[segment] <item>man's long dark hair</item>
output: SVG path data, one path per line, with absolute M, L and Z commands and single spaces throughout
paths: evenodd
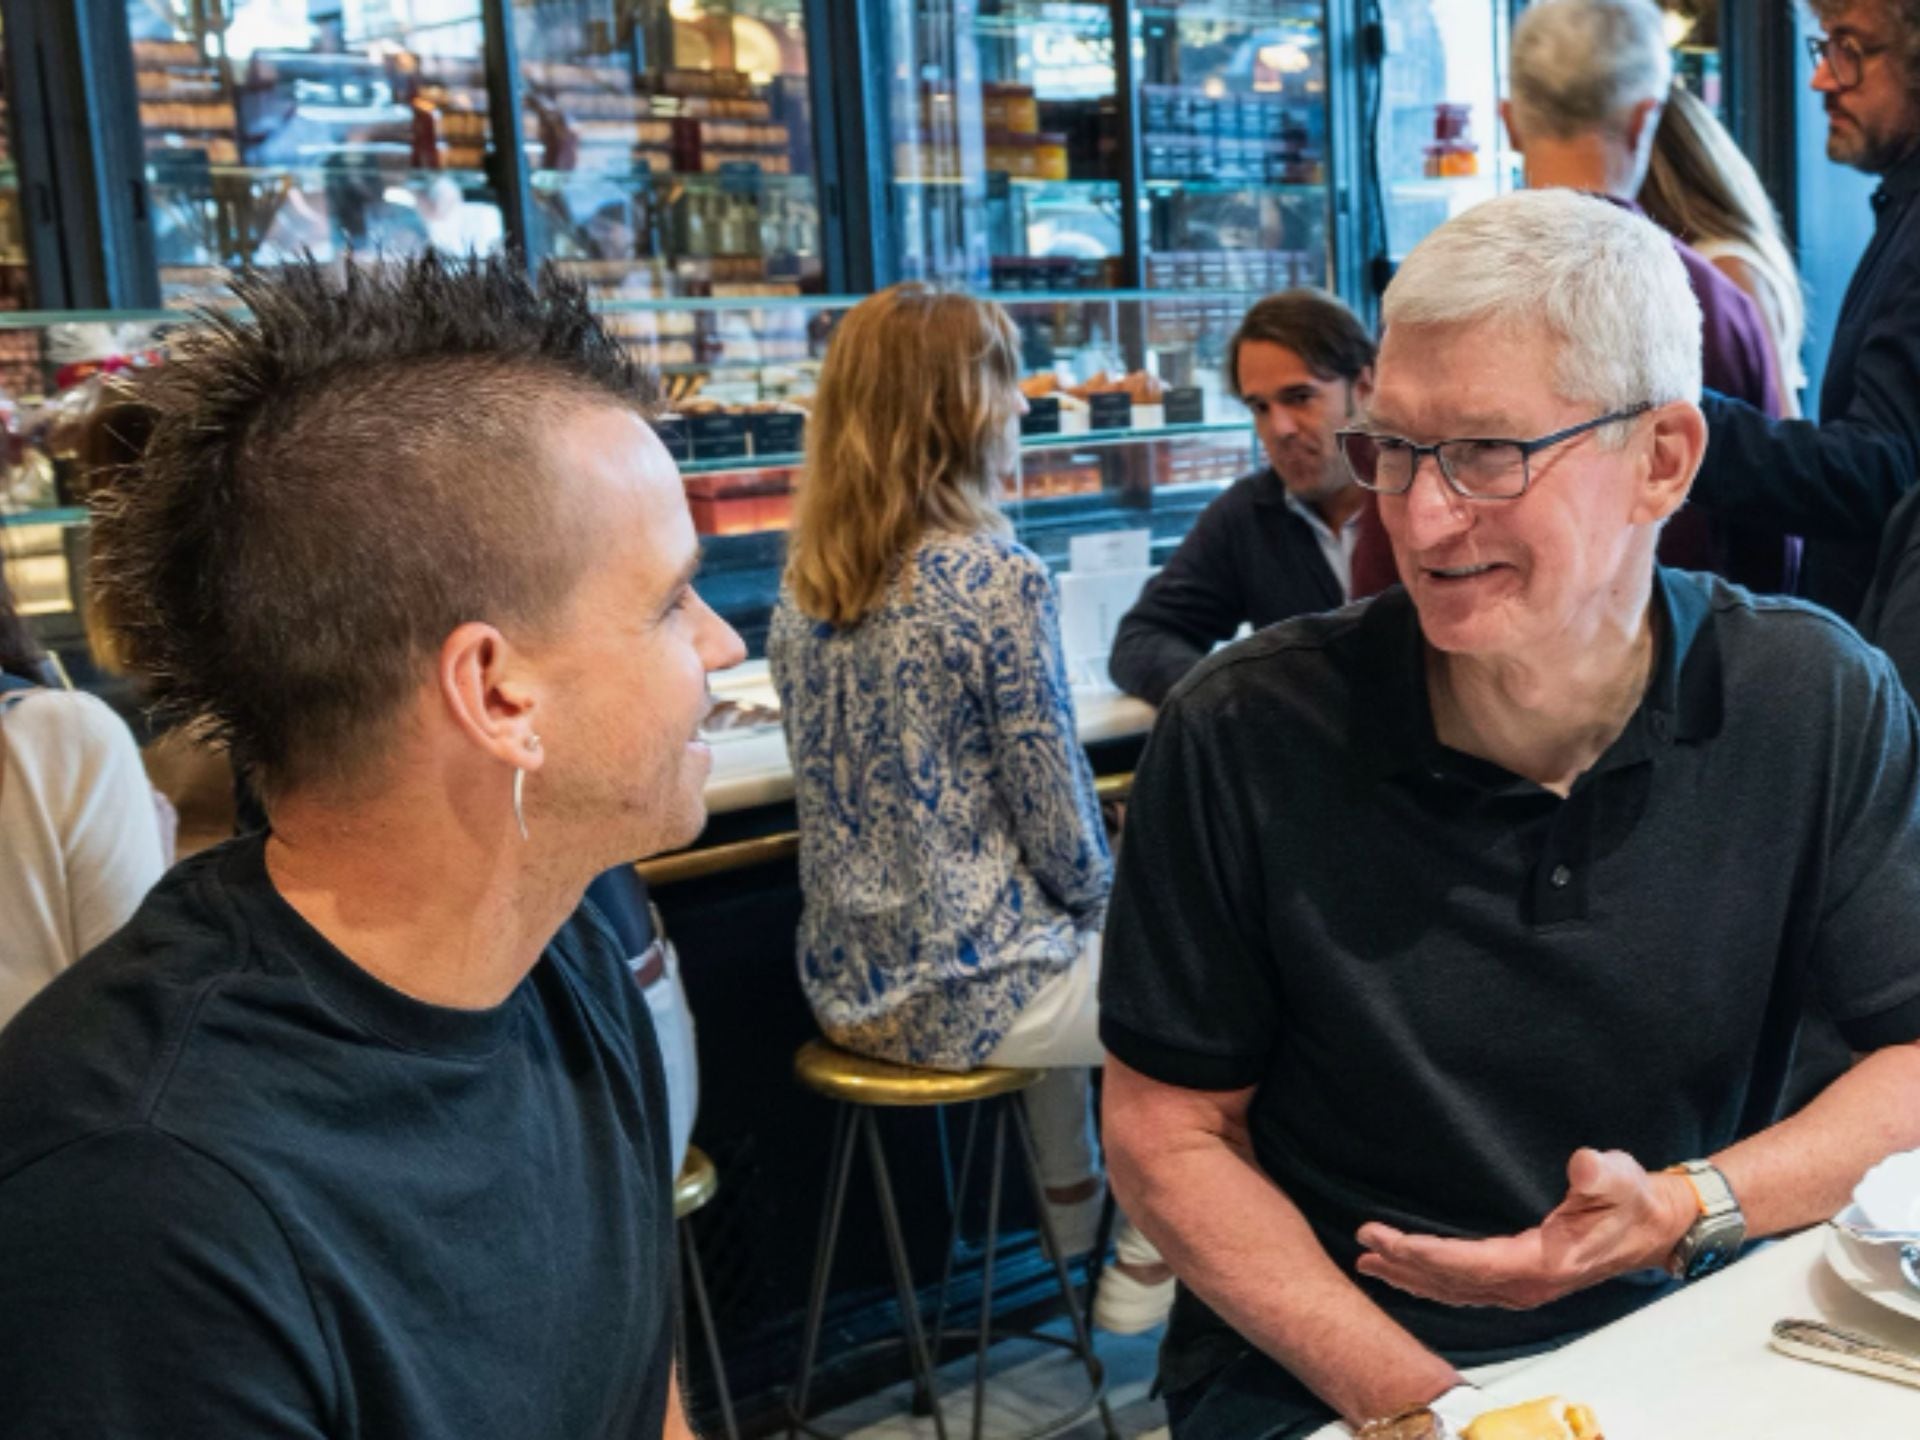
M 655 385 L 599 323 L 582 288 L 549 271 L 536 283 L 508 256 L 454 261 L 431 255 L 334 272 L 313 262 L 239 276 L 232 287 L 247 315 L 204 314 L 140 390 L 154 423 L 139 463 L 95 496 L 94 588 L 162 724 L 186 723 L 229 746 L 236 764 L 256 778 L 268 802 L 294 784 L 360 775 L 379 754 L 397 709 L 424 681 L 445 635 L 469 620 L 536 628 L 559 612 L 593 540 L 593 524 L 546 461 L 550 430 L 583 408 L 612 404 L 650 413 Z

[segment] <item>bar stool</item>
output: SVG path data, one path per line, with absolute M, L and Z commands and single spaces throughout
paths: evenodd
M 710 1158 L 698 1148 L 690 1145 L 673 1189 L 673 1211 L 690 1288 L 713 1376 L 727 1440 L 739 1440 L 726 1373 L 689 1218 L 712 1199 L 718 1188 L 717 1172 Z
M 1069 1410 L 1010 1440 L 1036 1440 L 1069 1428 L 1097 1407 L 1108 1440 L 1119 1440 L 1105 1396 L 1104 1372 L 1093 1352 L 1089 1329 L 1074 1299 L 1066 1262 L 1055 1242 L 1022 1093 L 1045 1073 L 1036 1069 L 986 1068 L 956 1073 L 899 1065 L 854 1054 L 819 1039 L 804 1044 L 794 1058 L 798 1082 L 837 1103 L 826 1194 L 816 1251 L 799 1374 L 787 1406 L 790 1437 L 799 1431 L 826 1440 L 837 1438 L 806 1421 L 807 1402 L 853 1162 L 863 1140 L 869 1159 L 904 1335 L 878 1345 L 905 1344 L 916 1390 L 916 1409 L 924 1401 L 939 1440 L 946 1440 L 948 1428 L 933 1376 L 945 1341 L 947 1293 L 959 1238 L 960 1218 L 981 1112 L 994 1101 L 984 1267 L 975 1342 L 972 1438 L 982 1437 L 988 1351 L 995 1340 L 1017 1335 L 1070 1350 L 1080 1358 L 1087 1373 L 1088 1391 Z M 925 1335 L 877 1120 L 877 1109 L 935 1107 L 962 1104 L 973 1105 L 954 1194 L 954 1215 L 930 1344 Z M 994 1275 L 1009 1116 L 1015 1130 L 1045 1250 L 1053 1266 L 1061 1303 L 1073 1327 L 1072 1341 L 1031 1331 L 995 1331 L 991 1323 Z

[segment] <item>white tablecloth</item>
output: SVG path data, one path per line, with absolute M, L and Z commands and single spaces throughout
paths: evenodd
M 1555 1393 L 1591 1406 L 1611 1440 L 1920 1440 L 1920 1389 L 1782 1356 L 1767 1344 L 1774 1321 L 1785 1318 L 1824 1319 L 1920 1353 L 1920 1321 L 1896 1314 L 1848 1289 L 1821 1258 L 1823 1230 L 1818 1228 L 1749 1255 L 1739 1263 L 1553 1353 L 1507 1368 L 1485 1383 L 1492 1404 L 1509 1404 Z M 1312 1440 L 1332 1440 L 1352 1434 L 1344 1424 L 1317 1431 Z

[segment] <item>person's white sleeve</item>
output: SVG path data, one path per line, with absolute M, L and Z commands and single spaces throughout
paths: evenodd
M 46 696 L 19 706 L 15 714 L 21 720 L 55 721 L 65 728 L 64 748 L 75 756 L 59 817 L 77 953 L 83 955 L 123 927 L 164 869 L 162 839 L 149 784 L 136 744 L 126 725 L 103 702 L 82 693 L 57 697 L 64 703 L 55 707 Z

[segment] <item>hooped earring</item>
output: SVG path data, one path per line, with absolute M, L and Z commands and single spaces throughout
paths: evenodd
M 523 804 L 524 786 L 527 772 L 524 768 L 516 767 L 512 788 L 512 803 L 514 818 L 520 835 L 523 841 L 530 839 L 524 816 Z M 524 747 L 531 753 L 538 753 L 541 747 L 541 743 L 538 734 L 529 735 Z

